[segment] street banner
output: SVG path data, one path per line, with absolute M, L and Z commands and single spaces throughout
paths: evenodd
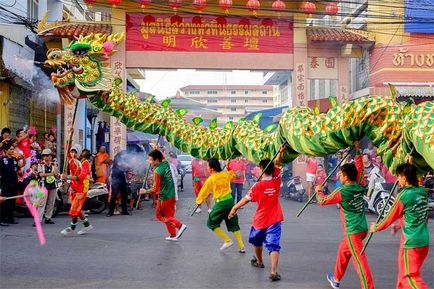
M 230 52 L 253 53 L 293 53 L 293 23 L 287 19 L 269 18 L 246 18 L 202 15 L 201 16 L 187 15 L 159 14 L 127 13 L 127 26 L 126 49 L 130 51 L 171 51 L 194 52 Z

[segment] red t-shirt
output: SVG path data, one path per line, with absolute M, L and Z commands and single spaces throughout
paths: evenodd
M 252 226 L 256 229 L 263 229 L 268 227 L 276 223 L 284 220 L 284 218 L 279 199 L 279 195 L 281 182 L 281 171 L 279 168 L 275 168 L 274 172 L 272 177 L 264 179 L 258 182 L 251 188 L 246 196 L 251 202 L 257 202 L 258 204 L 255 213 L 253 217 L 253 222 Z
M 230 170 L 234 171 L 237 177 L 232 180 L 232 183 L 243 184 L 245 179 L 244 175 L 246 170 L 246 165 L 244 161 L 242 160 L 237 159 L 235 160 L 230 160 L 228 164 L 228 170 Z
M 28 138 L 23 138 L 19 144 L 18 143 L 18 147 L 22 152 L 23 150 L 24 157 L 27 158 L 31 157 L 32 153 L 31 155 L 30 139 Z

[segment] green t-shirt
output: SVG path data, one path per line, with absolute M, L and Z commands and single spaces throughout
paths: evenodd
M 168 161 L 163 161 L 156 166 L 155 165 L 155 169 L 154 173 L 156 174 L 156 178 L 160 178 L 160 199 L 163 200 L 167 200 L 173 198 L 175 195 L 175 189 L 174 182 L 171 171 Z
M 365 209 L 363 195 L 364 195 L 364 191 L 363 187 L 359 184 L 348 184 L 342 186 L 340 190 L 341 194 L 341 205 L 343 208 L 343 212 L 346 231 L 347 234 L 353 234 L 368 231 L 367 223 L 365 215 Z
M 427 223 L 428 201 L 428 197 L 426 189 L 422 186 L 417 187 L 409 186 L 404 188 L 398 196 L 398 201 L 401 201 L 404 206 L 404 215 L 403 213 L 404 222 L 402 228 L 405 239 L 404 244 L 404 248 L 417 248 L 427 246 L 429 245 L 429 233 Z

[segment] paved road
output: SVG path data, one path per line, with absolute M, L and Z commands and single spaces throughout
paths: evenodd
M 341 238 L 341 232 L 337 209 L 333 207 L 322 208 L 313 204 L 299 220 L 294 217 L 302 204 L 284 200 L 282 202 L 286 220 L 283 226 L 282 249 L 279 270 L 283 281 L 271 284 L 268 280 L 269 271 L 268 258 L 265 258 L 266 269 L 258 269 L 250 266 L 250 260 L 253 253 L 251 246 L 247 246 L 247 253 L 243 255 L 237 252 L 236 245 L 221 254 L 219 250 L 221 243 L 205 226 L 207 216 L 205 212 L 190 218 L 189 214 L 194 206 L 191 187 L 187 185 L 186 191 L 179 197 L 177 216 L 189 226 L 179 243 L 170 243 L 164 240 L 166 233 L 164 225 L 156 221 L 150 203 L 145 203 L 144 210 L 134 212 L 133 216 L 114 216 L 108 219 L 103 214 L 89 216 L 95 229 L 86 236 L 61 237 L 59 233 L 69 222 L 67 215 L 58 216 L 55 220 L 57 224 L 44 226 L 47 242 L 46 246 L 39 246 L 30 217 L 21 219 L 20 224 L 0 229 L 0 288 L 208 288 L 272 288 L 315 289 L 330 288 L 324 275 L 332 270 L 338 243 Z M 397 254 L 399 239 L 384 232 L 375 236 L 367 252 L 376 285 L 380 289 L 394 289 L 396 274 Z M 245 241 L 250 227 L 254 206 L 250 204 L 246 209 L 240 211 L 240 223 Z M 351 289 L 361 288 L 354 270 L 350 264 L 348 271 L 341 284 L 342 288 Z M 423 269 L 423 275 L 430 288 L 434 287 L 433 274 L 433 249 Z M 369 216 L 370 221 L 374 220 L 374 216 Z M 431 235 L 434 230 L 431 222 Z

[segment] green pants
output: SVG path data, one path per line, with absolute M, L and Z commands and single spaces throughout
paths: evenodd
M 227 200 L 221 201 L 216 203 L 212 209 L 209 215 L 207 223 L 207 227 L 212 230 L 217 229 L 224 220 L 228 231 L 231 232 L 239 231 L 240 229 L 238 222 L 238 216 L 236 215 L 232 218 L 228 220 L 228 216 L 234 204 L 233 198 Z

